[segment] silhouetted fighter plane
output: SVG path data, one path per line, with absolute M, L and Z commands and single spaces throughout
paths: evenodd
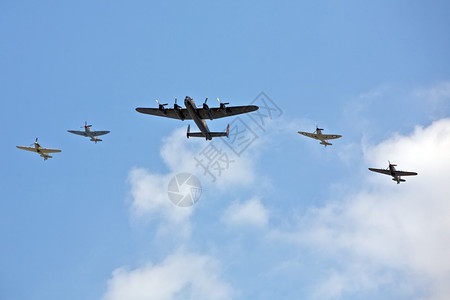
M 389 160 L 388 162 L 389 164 L 388 169 L 369 168 L 370 171 L 377 172 L 383 174 L 392 176 L 393 178 L 392 180 L 396 181 L 398 185 L 400 182 L 404 182 L 407 180 L 401 179 L 401 176 L 414 176 L 418 174 L 415 172 L 400 171 L 395 169 L 396 164 L 391 164 Z

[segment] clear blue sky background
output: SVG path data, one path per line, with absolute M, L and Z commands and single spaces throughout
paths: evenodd
M 217 280 L 207 286 L 224 288 L 225 293 L 217 295 L 190 282 L 160 298 L 147 289 L 153 279 L 145 277 L 129 291 L 127 299 L 307 299 L 374 299 L 449 298 L 448 290 L 437 283 L 447 281 L 450 268 L 444 261 L 444 270 L 435 271 L 433 262 L 416 263 L 415 258 L 402 264 L 395 259 L 397 253 L 385 252 L 383 258 L 365 250 L 372 243 L 356 238 L 335 238 L 367 224 L 357 222 L 350 212 L 368 199 L 386 199 L 384 190 L 396 195 L 390 203 L 397 201 L 428 174 L 439 172 L 417 162 L 435 154 L 439 158 L 447 133 L 450 104 L 450 3 L 446 1 L 377 1 L 369 4 L 358 1 L 221 1 L 156 2 L 152 1 L 4 1 L 0 2 L 0 113 L 2 145 L 0 176 L 0 299 L 121 299 L 119 291 L 126 285 L 117 278 L 119 269 L 124 277 L 147 271 L 156 273 L 172 263 L 171 257 L 189 261 L 189 255 L 212 260 L 214 267 L 198 270 Z M 138 114 L 134 109 L 139 106 L 155 107 L 155 98 L 172 106 L 174 98 L 194 97 L 199 105 L 207 96 L 212 107 L 217 96 L 233 105 L 248 105 L 262 90 L 282 109 L 282 116 L 274 119 L 242 157 L 236 158 L 234 168 L 214 183 L 191 163 L 208 141 L 184 138 L 188 123 Z M 149 189 L 142 197 L 150 206 L 157 193 L 163 193 L 171 176 L 181 171 L 161 157 L 169 154 L 192 174 L 198 172 L 204 188 L 201 200 L 192 210 L 158 204 L 155 209 L 138 211 L 132 175 L 137 169 L 150 176 Z M 386 167 L 388 159 L 405 169 L 417 170 L 420 175 L 398 186 L 387 177 L 367 172 L 367 167 Z M 317 142 L 297 134 L 297 130 L 313 131 L 316 122 L 329 133 L 343 134 L 331 147 L 323 148 Z M 87 139 L 66 133 L 83 125 L 87 120 L 95 129 L 112 131 L 97 145 Z M 433 250 L 419 252 L 418 256 L 431 257 L 436 249 L 448 249 L 450 224 L 438 220 Z M 403 137 L 416 146 L 422 136 L 417 127 L 440 133 L 441 142 L 424 142 L 424 147 L 397 153 Z M 14 146 L 31 144 L 37 136 L 43 147 L 63 149 L 48 161 Z M 448 194 L 435 193 L 437 211 L 447 211 Z M 218 131 L 225 127 L 232 118 L 208 122 L 210 129 Z M 398 248 L 411 249 L 423 241 L 414 235 Z M 389 243 L 379 226 L 368 229 L 371 233 L 380 231 L 381 246 Z M 375 200 L 367 211 L 390 211 Z M 404 225 L 408 228 L 423 224 L 411 216 Z M 428 182 L 445 187 L 445 173 L 438 173 L 441 182 Z M 315 240 L 334 227 L 335 234 Z M 250 174 L 247 181 L 238 179 L 244 171 Z M 174 261 L 174 270 L 189 268 Z M 443 153 L 441 164 L 450 164 Z M 170 221 L 180 214 L 181 221 Z

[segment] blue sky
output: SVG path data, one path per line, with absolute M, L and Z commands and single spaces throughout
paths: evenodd
M 449 2 L 381 1 L 374 3 L 323 1 L 313 3 L 257 1 L 123 2 L 118 1 L 28 2 L 2 1 L 0 8 L 0 80 L 2 152 L 0 218 L 0 298 L 5 299 L 339 299 L 448 299 L 450 231 L 446 170 L 450 167 L 450 71 Z M 229 123 L 241 122 L 253 130 L 255 141 L 238 156 L 221 140 L 186 139 L 185 133 L 189 123 L 137 114 L 136 106 L 156 107 L 155 98 L 172 106 L 175 96 L 181 101 L 187 95 L 215 106 L 217 97 L 236 106 L 261 102 L 260 93 L 279 108 L 260 128 L 250 116 L 209 121 L 210 130 L 220 131 Z M 172 177 L 182 172 L 194 173 L 202 183 L 202 198 L 191 208 L 175 207 L 167 198 L 167 185 Z M 206 146 L 215 146 L 233 162 L 214 180 L 196 164 Z M 385 168 L 389 159 L 401 169 L 417 171 L 419 175 L 398 186 L 390 178 L 368 172 L 367 167 Z M 325 149 L 318 142 L 298 135 L 297 131 L 313 131 L 316 123 L 327 132 L 344 136 Z M 88 121 L 95 130 L 112 130 L 99 144 L 66 132 Z M 63 149 L 48 161 L 14 146 L 31 144 L 37 136 L 44 147 Z

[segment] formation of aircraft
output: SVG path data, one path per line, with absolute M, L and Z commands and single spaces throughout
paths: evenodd
M 85 137 L 89 137 L 91 142 L 92 141 L 96 143 L 101 141 L 103 140 L 96 137 L 110 133 L 110 131 L 93 131 L 89 128 L 93 126 L 92 125 L 88 125 L 87 122 L 85 120 L 84 131 L 70 130 L 67 131 L 70 133 L 80 135 Z
M 52 149 L 44 148 L 38 143 L 38 139 L 37 137 L 34 143 L 34 146 L 15 146 L 20 149 L 37 153 L 46 160 L 53 157 L 48 154 L 49 153 L 57 153 L 62 151 L 58 149 Z
M 186 108 L 183 108 L 177 104 L 177 98 L 175 98 L 175 103 L 173 108 L 166 108 L 167 104 L 160 104 L 157 99 L 158 108 L 144 108 L 140 107 L 136 108 L 136 111 L 145 114 L 181 120 L 182 121 L 192 119 L 200 130 L 200 132 L 190 132 L 190 125 L 188 125 L 187 132 L 187 138 L 192 137 L 203 137 L 207 140 L 211 140 L 215 137 L 228 137 L 229 133 L 229 124 L 225 132 L 211 132 L 208 127 L 205 120 L 208 119 L 212 120 L 255 111 L 260 107 L 254 105 L 226 107 L 230 103 L 222 103 L 218 97 L 219 107 L 215 108 L 210 108 L 207 104 L 208 97 L 206 98 L 201 108 L 197 108 L 193 98 L 186 96 L 184 102 Z
M 342 135 L 330 134 L 322 134 L 322 131 L 325 129 L 319 128 L 316 124 L 316 129 L 313 133 L 298 131 L 299 134 L 321 141 L 320 144 L 325 146 L 330 146 L 333 145 L 327 141 L 331 139 L 336 139 L 342 137 Z
M 385 169 L 369 168 L 370 171 L 392 176 L 392 180 L 397 182 L 398 185 L 400 182 L 404 182 L 407 180 L 401 179 L 401 176 L 414 176 L 419 174 L 415 172 L 404 171 L 400 171 L 395 169 L 396 164 L 391 164 L 389 160 L 388 162 L 389 164 L 387 169 Z
M 186 96 L 184 101 L 185 109 L 177 104 L 177 97 L 175 101 L 173 108 L 166 108 L 168 103 L 162 104 L 157 100 L 158 108 L 148 108 L 140 107 L 136 108 L 137 112 L 156 116 L 181 120 L 193 120 L 200 131 L 198 132 L 190 132 L 190 125 L 188 125 L 186 137 L 202 137 L 207 140 L 211 140 L 215 137 L 229 137 L 229 124 L 225 132 L 214 132 L 210 131 L 206 123 L 206 119 L 212 120 L 242 114 L 253 112 L 259 109 L 257 105 L 235 106 L 228 107 L 228 103 L 222 103 L 218 97 L 219 107 L 210 108 L 207 103 L 208 98 L 206 98 L 201 108 L 197 108 L 193 98 Z M 394 181 L 398 183 L 407 181 L 402 178 L 402 176 L 416 176 L 417 172 L 401 171 L 395 169 L 396 164 L 392 164 L 388 161 L 389 164 L 387 169 L 368 168 L 371 171 L 392 176 Z M 320 141 L 320 145 L 329 146 L 333 145 L 327 140 L 341 138 L 343 135 L 331 134 L 322 134 L 323 129 L 319 128 L 316 123 L 316 129 L 313 133 L 298 131 L 299 135 L 300 134 Z M 32 145 L 26 146 L 15 146 L 20 149 L 37 153 L 46 160 L 53 157 L 48 154 L 62 151 L 58 149 L 43 148 L 38 142 L 38 137 Z M 110 133 L 110 131 L 95 131 L 91 130 L 92 125 L 88 125 L 85 120 L 84 131 L 72 130 L 68 130 L 69 133 L 75 134 L 90 138 L 90 140 L 96 143 L 103 140 L 97 137 L 103 135 Z

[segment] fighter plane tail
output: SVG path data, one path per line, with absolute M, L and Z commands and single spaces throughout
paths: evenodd
M 95 138 L 91 138 L 90 141 L 94 141 L 96 143 L 102 141 L 102 139 Z
M 54 157 L 47 154 L 43 153 L 42 153 L 40 156 L 44 158 L 44 160 L 48 160 L 46 159 L 51 158 Z
M 391 180 L 396 181 L 397 181 L 398 185 L 400 182 L 404 182 L 407 180 L 403 179 L 399 179 L 397 180 L 394 178 Z
M 322 141 L 320 144 L 324 145 L 326 148 L 326 146 L 330 146 L 333 144 L 325 141 Z

